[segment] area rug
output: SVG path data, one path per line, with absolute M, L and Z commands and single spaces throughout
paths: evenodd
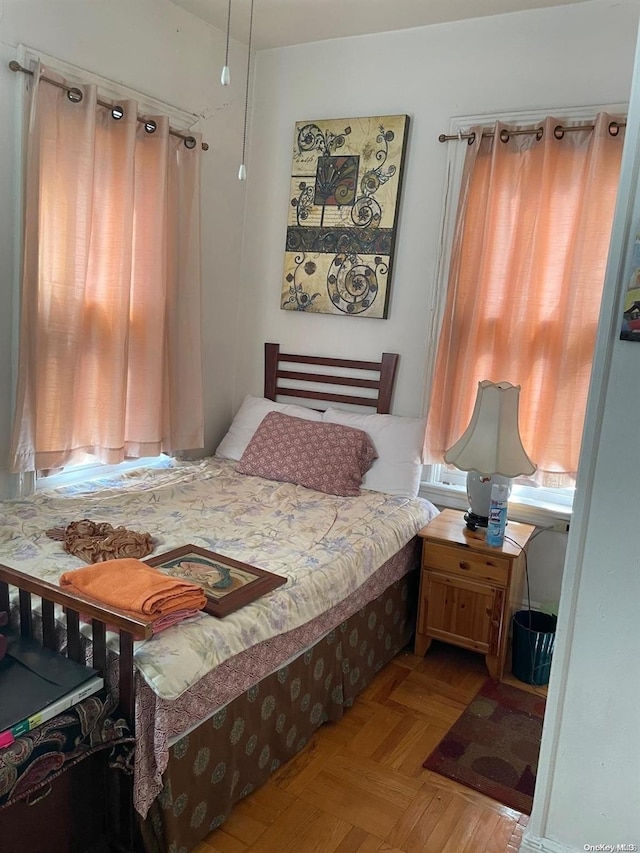
M 461 783 L 523 813 L 530 814 L 535 783 L 545 703 L 544 698 L 488 679 L 470 705 L 423 764 L 425 768 Z

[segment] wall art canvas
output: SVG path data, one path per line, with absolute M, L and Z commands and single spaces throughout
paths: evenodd
M 286 310 L 381 318 L 388 317 L 391 276 L 409 119 L 406 115 L 296 122 L 294 134 L 289 207 L 281 307 Z

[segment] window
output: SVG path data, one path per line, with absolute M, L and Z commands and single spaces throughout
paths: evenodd
M 106 99 L 94 85 L 67 79 L 37 64 L 30 85 L 31 117 L 28 129 L 19 360 L 11 466 L 16 473 L 52 469 L 85 463 L 87 457 L 104 464 L 203 447 L 202 383 L 200 351 L 199 140 L 174 131 L 166 114 L 148 115 L 134 99 Z
M 562 487 L 545 487 L 525 478 L 517 478 L 513 483 L 509 504 L 509 518 L 542 526 L 551 526 L 558 531 L 566 532 L 570 522 L 575 489 L 574 485 Z M 444 465 L 424 465 L 420 494 L 439 506 L 466 510 L 469 506 L 466 495 L 466 472 Z
M 433 364 L 426 452 L 430 462 L 429 481 L 454 488 L 460 475 L 439 465 L 445 450 L 457 440 L 469 422 L 479 380 L 508 381 L 521 386 L 520 427 L 525 448 L 539 468 L 534 480 L 516 486 L 522 500 L 535 494 L 534 503 L 540 504 L 541 486 L 565 503 L 569 500 L 576 470 L 621 158 L 624 121 L 602 113 L 585 115 L 563 111 L 563 119 L 524 117 L 507 125 L 499 122 L 486 135 L 487 117 L 476 124 L 469 146 L 455 141 L 449 160 L 449 188 L 455 188 L 446 200 L 439 282 L 440 300 L 432 339 L 439 339 L 431 354 Z M 460 196 L 454 225 L 452 197 Z M 474 121 L 466 118 L 457 121 L 467 131 Z

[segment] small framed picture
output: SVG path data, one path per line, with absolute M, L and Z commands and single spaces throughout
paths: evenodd
M 252 602 L 268 592 L 286 583 L 286 578 L 194 545 L 186 545 L 147 559 L 145 563 L 175 577 L 201 586 L 208 600 L 203 611 L 220 618 Z

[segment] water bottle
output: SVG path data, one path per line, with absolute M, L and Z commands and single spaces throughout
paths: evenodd
M 489 514 L 486 538 L 486 544 L 495 547 L 499 547 L 503 544 L 507 518 L 507 507 L 509 492 L 509 488 L 507 484 L 503 484 L 493 483 L 491 490 L 491 494 Z

